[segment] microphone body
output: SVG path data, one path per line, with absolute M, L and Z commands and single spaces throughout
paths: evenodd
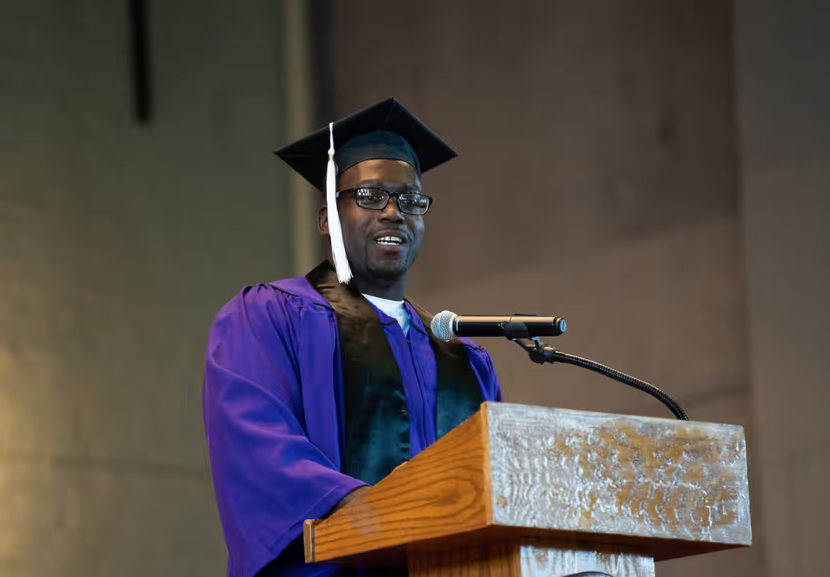
M 444 311 L 434 316 L 431 325 L 432 332 L 437 338 L 448 341 L 458 337 L 505 337 L 511 339 L 561 335 L 566 329 L 566 321 L 560 317 L 544 317 L 525 315 L 497 316 L 461 316 L 448 311 Z

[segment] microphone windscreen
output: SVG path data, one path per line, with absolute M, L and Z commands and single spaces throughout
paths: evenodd
M 449 311 L 442 311 L 434 316 L 431 323 L 431 330 L 434 336 L 442 340 L 447 341 L 452 340 L 455 336 L 452 326 L 452 322 L 456 315 Z

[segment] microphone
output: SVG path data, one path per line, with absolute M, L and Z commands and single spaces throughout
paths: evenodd
M 510 339 L 539 337 L 544 336 L 558 336 L 566 331 L 566 320 L 559 317 L 543 317 L 528 315 L 496 316 L 461 316 L 449 311 L 444 311 L 435 315 L 431 323 L 431 330 L 434 335 L 441 340 L 448 341 L 458 337 L 481 337 L 502 336 Z

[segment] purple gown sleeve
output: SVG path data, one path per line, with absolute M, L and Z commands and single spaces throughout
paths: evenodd
M 462 341 L 470 345 L 467 349 L 468 357 L 481 389 L 484 401 L 503 401 L 503 396 L 493 364 L 491 357 L 484 349 L 478 346 L 475 342 L 468 339 L 462 339 Z
M 278 556 L 301 532 L 304 519 L 322 517 L 347 494 L 364 483 L 341 473 L 333 461 L 309 440 L 305 427 L 304 402 L 300 379 L 300 362 L 298 356 L 299 299 L 261 285 L 246 288 L 220 311 L 210 331 L 207 349 L 203 396 L 204 421 L 216 496 L 229 553 L 228 574 L 233 577 L 249 577 Z

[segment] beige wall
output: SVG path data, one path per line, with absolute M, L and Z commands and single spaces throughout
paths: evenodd
M 200 395 L 203 347 L 211 317 L 242 285 L 290 274 L 291 261 L 282 171 L 268 151 L 281 142 L 279 8 L 269 2 L 150 2 L 155 110 L 153 123 L 141 127 L 132 120 L 125 2 L 41 0 L 3 3 L 0 30 L 0 575 L 4 577 L 223 575 L 225 554 L 204 452 Z
M 830 380 L 826 367 L 827 331 L 830 324 L 830 225 L 830 117 L 827 112 L 830 90 L 827 57 L 830 52 L 830 6 L 826 2 L 801 0 L 785 3 L 763 0 L 737 2 L 738 96 L 741 111 L 742 185 L 748 290 L 750 369 L 761 479 L 768 574 L 804 577 L 828 573 L 826 547 L 830 534 L 827 521 L 830 511 L 827 489 L 830 476 L 830 423 L 825 412 L 830 400 Z
M 535 1 L 420 2 L 416 11 L 411 4 L 361 0 L 334 4 L 336 92 L 340 114 L 393 94 L 450 141 L 462 156 L 425 177 L 424 185 L 437 201 L 428 219 L 426 248 L 413 274 L 410 293 L 428 308 L 474 314 L 525 312 L 562 315 L 569 321 L 569 332 L 554 343 L 564 350 L 596 359 L 655 383 L 678 397 L 693 419 L 752 424 L 746 337 L 746 309 L 733 86 L 732 19 L 730 3 L 669 1 L 599 2 Z M 487 341 L 510 402 L 666 416 L 668 411 L 641 393 L 584 370 L 563 366 L 535 366 L 511 342 Z M 763 574 L 761 547 L 659 564 L 660 576 L 757 576 Z

